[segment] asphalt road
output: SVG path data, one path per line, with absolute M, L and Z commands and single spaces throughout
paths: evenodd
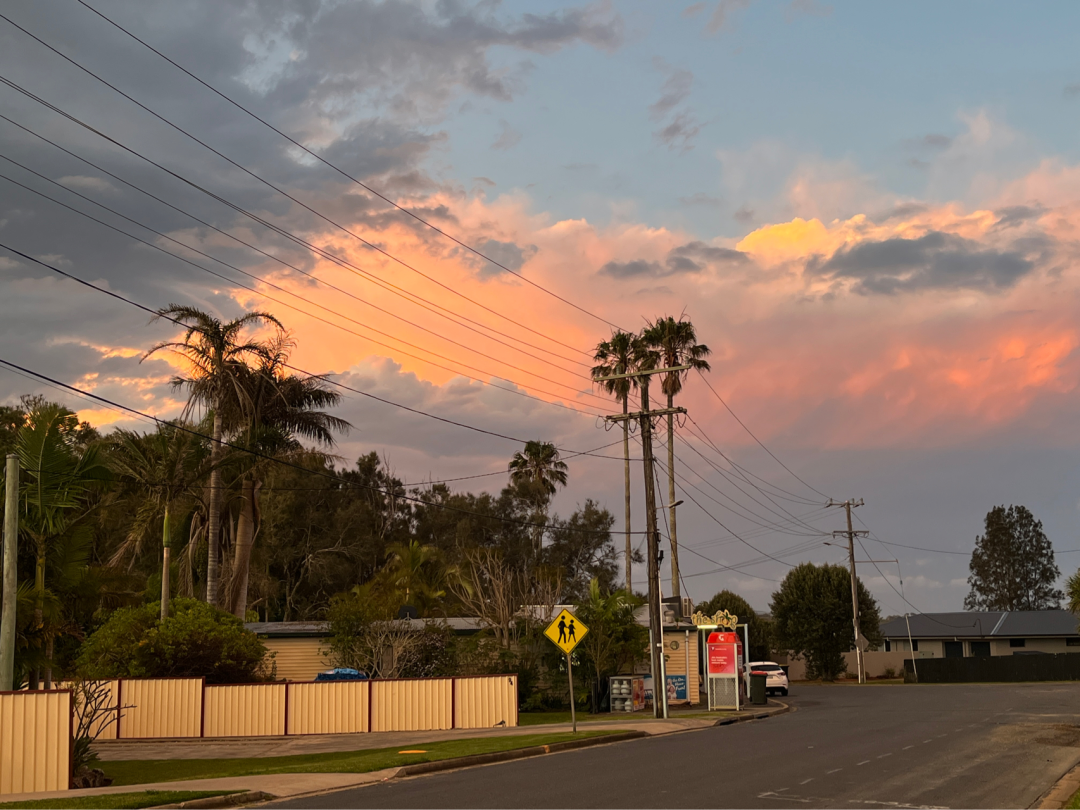
M 766 808 L 805 807 L 855 808 L 962 807 L 975 808 L 1026 807 L 1080 760 L 1080 684 L 1020 684 L 1016 685 L 805 686 L 788 698 L 797 711 L 766 720 L 677 734 L 390 782 L 271 805 L 298 808 L 457 808 L 538 807 L 599 808 L 727 807 Z

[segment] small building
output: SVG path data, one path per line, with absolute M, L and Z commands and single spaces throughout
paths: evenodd
M 919 658 L 981 657 L 1049 653 L 1080 652 L 1080 635 L 1077 616 L 1066 610 L 1045 610 L 1041 611 L 992 611 L 916 614 L 883 622 L 880 628 L 885 640 L 885 650 L 912 653 Z
M 677 618 L 674 612 L 669 609 L 664 611 L 663 624 L 663 635 L 665 666 L 665 671 L 668 676 L 686 676 L 686 702 L 694 706 L 701 701 L 701 679 L 700 674 L 701 664 L 699 654 L 700 630 L 688 620 Z M 636 609 L 635 618 L 640 625 L 649 628 L 649 612 L 647 604 Z M 647 656 L 635 669 L 635 674 L 649 674 L 651 669 Z
M 276 653 L 275 662 L 278 679 L 289 681 L 313 681 L 317 674 L 333 666 L 328 659 L 330 630 L 328 622 L 322 621 L 306 622 L 253 622 L 245 624 L 245 628 L 255 633 L 270 653 Z M 480 620 L 472 617 L 454 617 L 443 619 L 417 619 L 411 620 L 421 626 L 427 623 L 446 624 L 457 635 L 472 635 L 480 630 Z

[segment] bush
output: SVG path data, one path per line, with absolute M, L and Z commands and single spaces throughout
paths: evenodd
M 205 677 L 210 684 L 255 682 L 273 677 L 273 666 L 265 648 L 254 633 L 246 630 L 239 619 L 198 600 L 179 598 L 171 601 L 169 617 L 163 622 L 159 621 L 159 607 L 154 604 L 117 610 L 84 644 L 77 660 L 77 670 L 82 677 L 100 679 L 126 677 Z
M 883 678 L 888 679 L 893 679 L 897 677 L 896 671 L 890 667 L 884 669 Z

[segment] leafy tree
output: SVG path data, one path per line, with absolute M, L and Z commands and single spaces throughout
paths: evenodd
M 985 517 L 985 534 L 977 538 L 969 566 L 970 574 L 968 580 L 971 590 L 965 599 L 964 606 L 966 610 L 1045 610 L 1059 607 L 1063 594 L 1053 586 L 1059 575 L 1051 543 L 1044 533 L 1041 521 L 1037 521 L 1027 507 L 1010 505 L 1007 510 L 1003 505 L 992 508 Z
M 245 337 L 244 333 L 249 327 L 271 325 L 283 329 L 276 317 L 266 312 L 249 312 L 236 319 L 224 323 L 212 315 L 194 307 L 172 304 L 158 311 L 158 317 L 184 324 L 185 332 L 179 340 L 161 342 L 145 353 L 144 360 L 160 351 L 168 351 L 182 357 L 191 366 L 188 374 L 174 376 L 173 385 L 188 390 L 191 404 L 201 404 L 213 412 L 208 515 L 207 602 L 218 605 L 219 598 L 222 551 L 221 538 L 221 512 L 223 485 L 220 464 L 225 426 L 224 411 L 229 399 L 242 400 L 244 396 L 237 371 L 247 367 L 249 360 L 265 355 L 264 343 Z
M 631 373 L 637 369 L 645 349 L 641 339 L 632 333 L 616 330 L 610 339 L 597 344 L 594 360 L 597 364 L 592 369 L 592 376 L 595 379 Z M 631 483 L 629 441 L 629 418 L 624 418 L 622 422 L 624 467 L 624 488 L 625 510 L 624 526 L 625 538 L 625 586 L 627 593 L 632 593 L 632 579 L 631 572 L 633 555 L 631 537 Z M 621 404 L 623 416 L 627 417 L 630 393 L 638 385 L 635 377 L 622 377 L 617 379 L 608 379 L 598 383 L 605 392 L 613 396 Z
M 400 604 L 415 607 L 421 615 L 429 616 L 446 593 L 446 568 L 439 550 L 433 546 L 412 540 L 407 543 L 395 543 L 388 547 L 388 562 L 379 575 L 381 582 L 388 586 L 388 590 L 396 594 Z
M 59 628 L 54 622 L 46 626 L 45 605 L 48 597 L 46 574 L 52 560 L 52 568 L 70 579 L 86 566 L 90 540 L 88 521 L 92 508 L 90 497 L 93 489 L 108 478 L 108 470 L 102 465 L 98 445 L 82 446 L 79 440 L 79 421 L 75 413 L 58 403 L 35 402 L 17 436 L 17 451 L 21 468 L 20 489 L 20 533 L 28 539 L 34 555 L 34 588 L 36 596 L 34 611 L 34 628 L 42 634 L 45 647 L 45 686 L 51 684 L 53 647 Z M 36 675 L 30 682 L 36 686 Z
M 591 675 L 596 688 L 595 694 L 599 697 L 605 691 L 609 676 L 632 670 L 633 666 L 648 656 L 648 629 L 635 621 L 635 611 L 644 601 L 621 590 L 605 594 L 598 579 L 594 578 L 589 584 L 586 595 L 579 603 L 577 615 L 590 631 L 575 651 L 580 654 L 586 669 Z
M 609 512 L 590 499 L 566 520 L 556 518 L 552 521 L 549 545 L 544 549 L 543 558 L 547 566 L 560 572 L 563 585 L 562 598 L 570 603 L 587 598 L 590 581 L 598 581 L 602 592 L 607 594 L 613 589 L 617 575 L 616 552 L 611 540 L 611 530 L 615 519 Z
M 706 602 L 698 605 L 696 609 L 708 615 L 712 615 L 720 611 L 727 610 L 749 625 L 747 629 L 750 648 L 747 652 L 750 661 L 766 659 L 770 656 L 772 644 L 772 627 L 770 622 L 758 614 L 744 598 L 733 592 L 725 589 L 719 592 Z
M 843 653 L 854 649 L 854 630 L 852 613 L 850 575 L 848 569 L 840 565 L 803 563 L 789 571 L 770 601 L 777 648 L 789 651 L 806 660 L 808 677 L 834 680 L 844 669 Z M 880 616 L 876 601 L 861 582 L 857 580 L 861 632 L 873 647 L 882 643 L 879 626 Z
M 712 352 L 706 345 L 697 343 L 696 331 L 692 323 L 681 316 L 678 320 L 668 316 L 650 323 L 643 333 L 642 338 L 647 345 L 658 354 L 663 367 L 691 366 L 683 371 L 669 372 L 663 375 L 661 387 L 667 398 L 667 408 L 674 408 L 674 398 L 682 391 L 684 377 L 692 370 L 709 371 L 710 366 L 705 358 Z M 668 413 L 667 418 L 667 455 L 669 522 L 671 553 L 672 596 L 678 598 L 681 592 L 680 587 L 676 513 L 675 503 L 676 495 L 674 472 L 674 414 Z
M 558 449 L 551 443 L 532 440 L 527 442 L 523 450 L 515 453 L 508 466 L 511 484 L 516 488 L 521 498 L 530 503 L 534 509 L 533 520 L 539 524 L 546 523 L 546 509 L 558 488 L 567 484 L 567 465 L 561 459 Z M 537 525 L 534 529 L 534 553 L 538 555 L 542 548 L 544 525 Z
M 87 639 L 76 662 L 78 672 L 83 677 L 100 679 L 126 677 L 205 677 L 208 684 L 249 683 L 273 677 L 273 665 L 264 646 L 255 634 L 245 629 L 239 619 L 206 603 L 190 598 L 173 599 L 170 616 L 162 622 L 157 605 L 152 604 L 116 610 L 105 623 Z
M 236 463 L 246 471 L 242 477 L 228 604 L 234 615 L 244 619 L 247 609 L 251 555 L 260 522 L 260 494 L 271 458 L 284 458 L 293 463 L 316 452 L 301 447 L 298 436 L 329 448 L 334 444 L 333 431 L 346 433 L 351 426 L 345 421 L 320 409 L 335 406 L 342 397 L 320 377 L 289 374 L 287 365 L 294 343 L 285 332 L 280 333 L 264 345 L 258 368 L 238 367 L 234 373 L 242 395 L 228 403 L 236 409 L 229 421 L 241 428 L 233 443 L 253 452 L 239 456 Z

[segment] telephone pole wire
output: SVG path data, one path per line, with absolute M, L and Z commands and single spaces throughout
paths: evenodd
M 851 512 L 852 508 L 864 505 L 864 501 L 851 499 L 842 502 L 836 502 L 830 499 L 826 506 L 843 506 L 846 513 L 847 531 L 833 531 L 834 535 L 846 535 L 848 542 L 848 550 L 853 611 L 853 619 L 854 633 L 858 670 L 858 683 L 866 683 L 863 655 L 868 643 L 861 633 L 855 556 L 854 551 L 854 539 L 856 535 L 866 535 L 868 532 L 860 531 L 856 532 L 853 528 Z

